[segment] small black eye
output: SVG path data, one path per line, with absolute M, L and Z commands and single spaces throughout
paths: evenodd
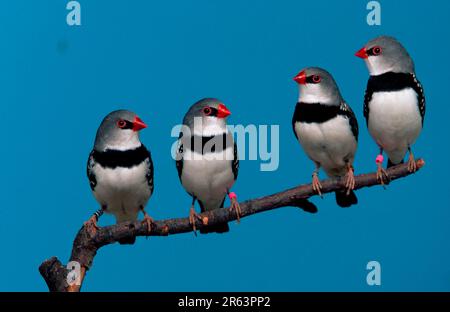
M 126 123 L 124 120 L 119 120 L 117 123 L 117 125 L 118 127 L 123 129 L 124 127 L 125 129 Z
M 204 107 L 203 110 L 204 115 L 206 115 L 206 116 L 210 115 L 212 111 L 210 107 Z
M 320 83 L 321 81 L 321 77 L 318 75 L 313 75 L 312 77 L 312 81 L 315 83 Z
M 377 56 L 375 55 L 380 55 L 382 52 L 382 48 L 380 46 L 376 46 L 372 49 L 373 55 Z

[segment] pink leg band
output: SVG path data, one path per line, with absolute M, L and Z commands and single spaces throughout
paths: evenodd
M 232 199 L 236 199 L 237 197 L 237 196 L 234 192 L 230 192 L 228 195 L 229 199 L 231 200 Z
M 384 159 L 383 155 L 381 154 L 379 154 L 376 158 L 376 163 L 378 164 L 383 163 Z

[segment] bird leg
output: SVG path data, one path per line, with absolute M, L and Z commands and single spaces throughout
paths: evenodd
M 389 179 L 388 175 L 386 171 L 383 167 L 382 165 L 384 160 L 384 158 L 382 154 L 382 150 L 380 150 L 380 154 L 376 157 L 377 170 L 376 177 L 377 175 L 377 179 L 382 186 L 385 187 L 385 182 L 389 181 Z
M 99 226 L 97 224 L 99 217 L 104 214 L 104 209 L 102 208 L 98 210 L 88 219 L 88 220 L 84 222 L 84 225 L 89 233 L 93 236 L 95 235 L 97 230 L 99 229 Z
M 320 197 L 322 197 L 322 191 L 321 193 L 322 186 L 319 179 L 318 174 L 318 170 L 319 172 L 320 165 L 316 163 L 316 168 L 313 173 L 312 176 L 312 185 L 313 191 L 314 191 L 319 194 Z
M 190 209 L 189 220 L 189 222 L 192 226 L 193 231 L 195 235 L 197 235 L 196 231 L 196 227 L 195 223 L 196 219 L 198 219 L 202 221 L 203 223 L 203 221 L 200 215 L 195 212 L 194 205 L 192 205 Z
M 230 211 L 236 211 L 237 223 L 240 223 L 240 218 L 242 214 L 242 212 L 239 204 L 237 200 L 237 195 L 233 192 L 229 192 L 227 193 L 231 203 L 230 207 Z
M 141 210 L 144 216 L 142 223 L 146 223 L 147 227 L 148 234 L 149 233 L 150 233 L 152 229 L 152 225 L 154 221 L 154 219 L 150 217 L 144 209 L 145 208 L 141 207 Z
M 190 210 L 189 217 L 189 224 L 193 225 L 192 226 L 193 231 L 195 235 L 196 236 L 197 236 L 195 223 L 196 219 L 202 220 L 203 224 L 208 223 L 208 220 L 203 220 L 200 215 L 195 212 L 195 208 L 194 207 L 196 198 L 194 196 L 193 199 Z
M 347 190 L 346 194 L 349 195 L 352 190 L 354 189 L 355 185 L 354 170 L 353 166 L 349 163 L 347 163 L 347 171 L 345 183 L 345 186 Z
M 409 154 L 408 163 L 408 168 L 409 172 L 416 172 L 417 170 L 417 165 L 413 154 L 410 147 L 408 147 Z

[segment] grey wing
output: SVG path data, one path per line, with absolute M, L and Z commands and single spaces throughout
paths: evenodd
M 349 105 L 347 103 L 343 102 L 342 101 L 340 108 L 341 112 L 349 119 L 350 127 L 351 125 L 351 130 L 356 140 L 357 141 L 358 141 L 359 129 L 357 119 L 353 111 Z
M 89 180 L 91 189 L 93 192 L 97 184 L 97 180 L 94 172 L 93 169 L 95 162 L 93 156 L 94 151 L 92 151 L 89 156 L 87 163 L 87 176 Z
M 234 143 L 234 157 L 232 163 L 232 169 L 234 177 L 234 180 L 236 180 L 238 175 L 239 167 L 239 161 L 237 147 L 236 143 Z

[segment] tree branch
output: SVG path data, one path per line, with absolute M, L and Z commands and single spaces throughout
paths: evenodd
M 151 232 L 148 232 L 147 225 L 141 221 L 123 223 L 100 228 L 93 236 L 83 225 L 74 240 L 70 261 L 77 261 L 81 266 L 80 278 L 82 284 L 86 270 L 92 266 L 93 260 L 98 250 L 102 247 L 116 242 L 122 239 L 140 236 L 163 236 L 191 232 L 193 227 L 189 222 L 189 217 L 162 220 L 153 222 Z M 258 213 L 282 207 L 292 206 L 300 208 L 307 212 L 313 213 L 317 212 L 316 206 L 307 200 L 308 198 L 317 195 L 313 190 L 311 184 L 305 184 L 275 194 L 247 201 L 240 203 L 242 218 Z M 39 270 L 47 284 L 50 291 L 79 291 L 82 285 L 68 285 L 66 279 L 68 271 L 55 256 L 41 263 Z M 206 226 L 201 220 L 196 220 L 196 228 L 199 229 L 225 222 L 236 220 L 236 213 L 227 209 L 217 209 L 212 211 L 208 211 L 200 214 L 203 220 L 206 216 L 208 221 Z M 355 189 L 379 185 L 375 173 L 355 175 Z M 321 181 L 323 194 L 345 189 L 344 179 L 329 179 Z M 391 181 L 410 175 L 407 164 L 401 164 L 386 170 Z M 418 170 L 423 167 L 425 163 L 422 159 L 416 161 Z

